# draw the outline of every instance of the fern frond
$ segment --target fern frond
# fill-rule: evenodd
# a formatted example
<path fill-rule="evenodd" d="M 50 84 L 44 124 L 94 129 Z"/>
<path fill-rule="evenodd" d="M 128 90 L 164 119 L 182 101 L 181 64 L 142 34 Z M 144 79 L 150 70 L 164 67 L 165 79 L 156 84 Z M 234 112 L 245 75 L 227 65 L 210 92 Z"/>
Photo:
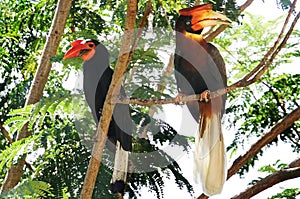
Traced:
<path fill-rule="evenodd" d="M 53 197 L 53 194 L 51 194 L 51 185 L 47 183 L 42 181 L 37 181 L 29 180 L 23 182 L 13 189 L 7 192 L 3 193 L 0 197 L 1 199 L 3 198 L 7 199 L 26 198 L 37 198 L 50 196 L 52 195 Z"/>
<path fill-rule="evenodd" d="M 3 170 L 3 168 L 6 164 L 7 167 L 10 167 L 13 162 L 18 160 L 18 158 L 27 152 L 28 147 L 34 143 L 37 140 L 38 136 L 31 136 L 26 138 L 25 138 L 12 143 L 12 145 L 4 150 L 1 151 L 0 156 L 1 161 L 0 162 L 0 170 Z"/>
<path fill-rule="evenodd" d="M 19 115 L 12 117 L 6 120 L 4 123 L 5 126 L 10 126 L 9 130 L 10 134 L 12 134 L 21 130 L 25 124 L 29 121 L 29 117 L 21 116 L 17 116 Z"/>
<path fill-rule="evenodd" d="M 27 105 L 26 107 L 17 109 L 14 109 L 9 112 L 9 116 L 24 115 L 30 115 L 34 106 L 35 105 L 30 104 L 32 105 Z"/>

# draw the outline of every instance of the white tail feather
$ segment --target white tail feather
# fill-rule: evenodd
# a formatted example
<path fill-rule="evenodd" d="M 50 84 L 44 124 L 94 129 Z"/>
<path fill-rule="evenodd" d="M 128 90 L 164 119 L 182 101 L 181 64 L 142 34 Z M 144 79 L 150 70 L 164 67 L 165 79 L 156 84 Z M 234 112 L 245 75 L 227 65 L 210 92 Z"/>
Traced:
<path fill-rule="evenodd" d="M 116 151 L 115 156 L 113 173 L 111 181 L 111 185 L 115 185 L 114 190 L 110 190 L 114 193 L 118 193 L 117 192 L 121 193 L 124 192 L 124 187 L 117 187 L 119 186 L 115 184 L 122 181 L 124 186 L 125 185 L 127 177 L 128 163 L 128 158 L 129 152 L 124 150 L 121 146 L 120 142 L 118 140 L 116 143 Z"/>
<path fill-rule="evenodd" d="M 218 194 L 222 192 L 223 185 L 226 179 L 227 172 L 226 171 L 226 157 L 224 143 L 221 128 L 221 113 L 213 113 L 210 118 L 203 116 L 200 117 L 199 128 L 199 132 L 195 142 L 194 163 L 194 178 L 197 183 L 200 176 L 201 181 L 203 190 L 204 193 L 209 196 Z M 202 138 L 200 133 L 201 131 L 203 133 Z"/>

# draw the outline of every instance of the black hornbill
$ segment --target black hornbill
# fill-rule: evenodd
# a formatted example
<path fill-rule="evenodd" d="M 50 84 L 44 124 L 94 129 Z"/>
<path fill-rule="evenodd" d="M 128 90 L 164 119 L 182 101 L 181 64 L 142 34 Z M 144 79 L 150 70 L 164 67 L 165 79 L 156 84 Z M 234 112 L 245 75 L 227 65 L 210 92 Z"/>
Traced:
<path fill-rule="evenodd" d="M 199 122 L 199 131 L 195 141 L 194 164 L 194 177 L 196 181 L 200 178 L 205 195 L 214 195 L 220 193 L 226 178 L 226 157 L 221 128 L 221 120 L 224 110 L 226 95 L 209 100 L 209 91 L 214 91 L 218 89 L 225 88 L 227 80 L 226 73 L 225 64 L 221 55 L 216 47 L 210 43 L 205 42 L 201 33 L 204 27 L 220 24 L 230 24 L 230 19 L 223 15 L 213 11 L 211 4 L 205 4 L 179 10 L 180 15 L 176 22 L 175 28 L 176 32 L 176 46 L 174 62 L 175 66 L 175 76 L 179 93 L 186 95 L 197 94 L 202 94 L 202 97 L 206 98 L 205 102 L 188 102 L 187 105 L 190 112 L 196 121 Z"/>
<path fill-rule="evenodd" d="M 100 119 L 102 110 L 110 84 L 112 79 L 113 71 L 109 66 L 109 54 L 105 46 L 94 40 L 76 40 L 71 43 L 72 47 L 65 53 L 64 59 L 80 57 L 85 61 L 83 65 L 83 88 L 86 101 L 90 108 L 97 125 Z M 115 158 L 115 163 L 113 176 L 112 178 L 110 190 L 114 193 L 123 193 L 126 180 L 128 161 L 128 151 L 132 151 L 132 138 L 131 136 L 133 128 L 132 122 L 128 105 L 120 104 L 116 104 L 113 113 L 108 132 L 108 137 L 109 141 L 107 143 L 108 148 L 112 151 L 116 151 Z M 120 94 L 125 97 L 125 91 L 121 86 Z"/>

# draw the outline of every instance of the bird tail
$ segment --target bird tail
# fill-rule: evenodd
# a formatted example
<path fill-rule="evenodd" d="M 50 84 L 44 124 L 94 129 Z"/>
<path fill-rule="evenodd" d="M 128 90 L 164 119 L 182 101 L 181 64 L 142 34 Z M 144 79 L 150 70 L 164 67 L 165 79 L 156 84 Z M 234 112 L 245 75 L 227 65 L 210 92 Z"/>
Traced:
<path fill-rule="evenodd" d="M 118 140 L 116 143 L 116 151 L 115 155 L 114 168 L 110 186 L 110 191 L 113 193 L 119 193 L 123 194 L 124 193 L 127 175 L 128 167 L 128 158 L 129 152 L 124 150 L 121 146 L 120 142 Z"/>
<path fill-rule="evenodd" d="M 197 137 L 195 142 L 194 163 L 194 178 L 197 183 L 200 176 L 201 181 L 203 190 L 204 193 L 209 196 L 221 193 L 222 191 L 223 185 L 226 179 L 227 172 L 226 171 L 226 157 L 224 143 L 221 128 L 221 112 L 202 111 L 200 116 L 199 125 L 199 133 Z"/>

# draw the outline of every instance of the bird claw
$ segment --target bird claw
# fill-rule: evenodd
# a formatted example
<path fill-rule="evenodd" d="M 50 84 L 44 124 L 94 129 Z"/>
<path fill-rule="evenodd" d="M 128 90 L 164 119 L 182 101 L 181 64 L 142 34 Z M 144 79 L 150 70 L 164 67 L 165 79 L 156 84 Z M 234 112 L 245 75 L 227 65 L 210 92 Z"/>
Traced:
<path fill-rule="evenodd" d="M 175 104 L 178 105 L 183 104 L 182 101 L 182 100 L 185 95 L 186 94 L 180 93 L 175 97 Z"/>
<path fill-rule="evenodd" d="M 199 98 L 200 102 L 205 102 L 205 103 L 209 102 L 210 98 L 210 91 L 208 90 L 203 91 L 200 95 L 200 100 Z"/>

